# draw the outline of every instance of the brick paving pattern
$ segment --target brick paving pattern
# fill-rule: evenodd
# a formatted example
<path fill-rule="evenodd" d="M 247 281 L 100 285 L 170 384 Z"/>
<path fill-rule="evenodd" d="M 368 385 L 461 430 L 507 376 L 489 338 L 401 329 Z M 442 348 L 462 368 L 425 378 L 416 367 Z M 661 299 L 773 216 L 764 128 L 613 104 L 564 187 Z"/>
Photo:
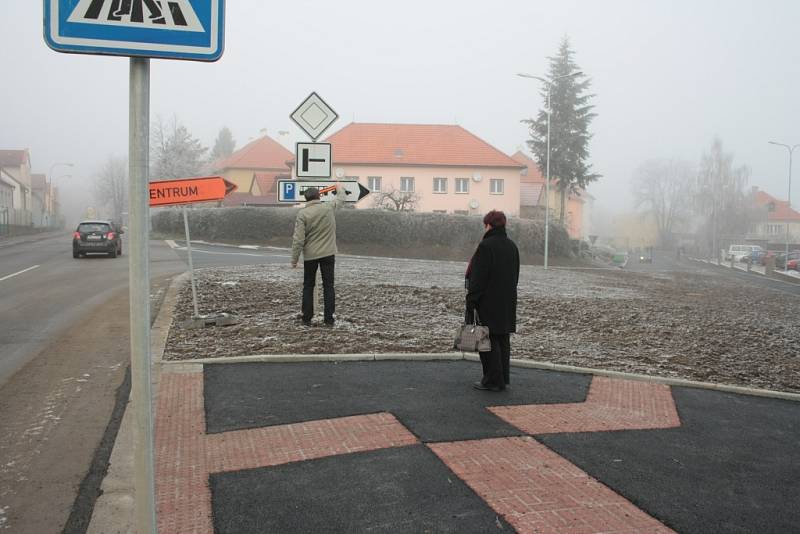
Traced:
<path fill-rule="evenodd" d="M 203 373 L 166 373 L 161 376 L 156 419 L 156 499 L 159 531 L 166 533 L 213 534 L 209 480 L 210 473 L 265 467 L 341 454 L 417 444 L 417 439 L 389 413 L 382 413 L 206 435 L 203 402 Z"/>
<path fill-rule="evenodd" d="M 418 440 L 389 412 L 206 435 L 202 372 L 161 374 L 156 419 L 156 495 L 159 532 L 213 534 L 209 477 L 213 473 L 257 468 L 342 454 L 417 444 Z M 568 532 L 573 533 L 614 532 L 660 533 L 673 531 L 531 437 L 520 437 L 428 444 L 429 449 L 520 533 Z M 492 407 L 487 409 L 528 434 L 677 427 L 681 424 L 668 386 L 595 376 L 585 403 Z"/>
<path fill-rule="evenodd" d="M 667 428 L 680 427 L 680 421 L 669 386 L 638 381 L 615 379 L 604 377 L 594 377 L 586 401 L 582 403 L 490 407 L 489 411 L 528 434 L 589 432 L 621 430 Z"/>
<path fill-rule="evenodd" d="M 666 533 L 672 531 L 622 497 L 543 445 L 529 437 L 516 438 L 501 438 L 477 441 L 433 444 L 428 445 L 445 463 L 448 467 L 520 533 L 633 533 Z"/>

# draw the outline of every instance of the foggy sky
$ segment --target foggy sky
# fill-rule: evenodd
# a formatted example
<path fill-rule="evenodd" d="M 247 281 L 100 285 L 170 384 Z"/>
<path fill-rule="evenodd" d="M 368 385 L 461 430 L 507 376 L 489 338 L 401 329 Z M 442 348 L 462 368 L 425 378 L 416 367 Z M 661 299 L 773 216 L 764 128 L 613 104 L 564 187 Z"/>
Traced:
<path fill-rule="evenodd" d="M 263 129 L 288 147 L 304 137 L 287 116 L 314 89 L 341 115 L 331 132 L 351 122 L 457 123 L 509 154 L 522 147 L 529 134 L 520 119 L 534 116 L 542 104 L 537 81 L 515 77 L 515 73 L 546 74 L 548 56 L 554 54 L 563 35 L 569 35 L 580 69 L 592 78 L 597 117 L 592 126 L 591 162 L 603 178 L 589 189 L 604 210 L 630 210 L 630 178 L 637 165 L 650 158 L 673 157 L 696 162 L 717 135 L 739 163 L 752 167 L 751 183 L 785 199 L 788 182 L 787 150 L 766 144 L 768 140 L 800 144 L 800 67 L 797 63 L 800 3 L 793 1 L 517 1 L 299 1 L 227 0 L 226 52 L 217 64 L 153 60 L 151 72 L 151 117 L 177 118 L 210 147 L 220 127 L 229 126 L 240 148 Z M 1 0 L 0 15 L 0 149 L 30 148 L 34 172 L 47 172 L 54 162 L 75 162 L 75 169 L 58 167 L 53 174 L 63 185 L 90 192 L 88 182 L 109 155 L 127 155 L 128 59 L 61 54 L 49 50 L 42 39 L 42 1 Z M 800 153 L 796 152 L 793 206 L 800 207 Z M 291 136 L 279 137 L 278 130 L 290 130 Z"/>

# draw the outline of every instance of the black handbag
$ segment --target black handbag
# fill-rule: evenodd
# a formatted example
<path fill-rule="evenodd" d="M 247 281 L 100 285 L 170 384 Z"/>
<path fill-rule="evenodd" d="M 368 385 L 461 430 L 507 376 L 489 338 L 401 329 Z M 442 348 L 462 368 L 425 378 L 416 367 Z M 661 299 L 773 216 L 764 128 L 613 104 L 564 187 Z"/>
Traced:
<path fill-rule="evenodd" d="M 479 324 L 479 318 L 477 308 L 473 315 L 473 324 L 466 323 L 460 326 L 456 333 L 454 344 L 454 349 L 464 352 L 487 352 L 491 351 L 491 345 L 489 328 Z"/>

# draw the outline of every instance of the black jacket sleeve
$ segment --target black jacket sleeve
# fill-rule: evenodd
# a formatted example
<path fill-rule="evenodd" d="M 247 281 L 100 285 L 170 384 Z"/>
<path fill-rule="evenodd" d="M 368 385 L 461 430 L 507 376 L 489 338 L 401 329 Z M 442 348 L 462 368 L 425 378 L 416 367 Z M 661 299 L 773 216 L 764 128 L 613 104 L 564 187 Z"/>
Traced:
<path fill-rule="evenodd" d="M 472 322 L 472 316 L 488 286 L 490 270 L 492 262 L 492 254 L 490 249 L 482 243 L 478 247 L 473 257 L 471 271 L 466 299 L 467 322 Z"/>

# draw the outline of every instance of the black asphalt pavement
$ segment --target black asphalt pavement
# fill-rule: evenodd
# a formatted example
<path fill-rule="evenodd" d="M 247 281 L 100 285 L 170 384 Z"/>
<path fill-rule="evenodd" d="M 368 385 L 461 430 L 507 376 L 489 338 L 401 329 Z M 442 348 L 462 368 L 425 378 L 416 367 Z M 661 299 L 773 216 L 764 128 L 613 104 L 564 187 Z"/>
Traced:
<path fill-rule="evenodd" d="M 430 532 L 486 532 L 509 528 L 466 486 L 423 444 L 522 435 L 519 431 L 485 410 L 489 406 L 505 405 L 579 403 L 585 400 L 591 376 L 513 367 L 511 389 L 502 393 L 478 392 L 469 387 L 480 375 L 480 365 L 472 362 L 385 362 L 210 364 L 205 371 L 205 406 L 209 433 L 388 411 L 422 441 L 422 445 L 324 458 L 279 466 L 212 475 L 214 524 L 217 532 L 419 532 L 422 525 Z M 748 532 L 797 532 L 800 520 L 800 403 L 796 402 L 674 386 L 672 393 L 681 422 L 679 428 L 554 434 L 533 437 L 675 531 L 690 533 Z"/>

